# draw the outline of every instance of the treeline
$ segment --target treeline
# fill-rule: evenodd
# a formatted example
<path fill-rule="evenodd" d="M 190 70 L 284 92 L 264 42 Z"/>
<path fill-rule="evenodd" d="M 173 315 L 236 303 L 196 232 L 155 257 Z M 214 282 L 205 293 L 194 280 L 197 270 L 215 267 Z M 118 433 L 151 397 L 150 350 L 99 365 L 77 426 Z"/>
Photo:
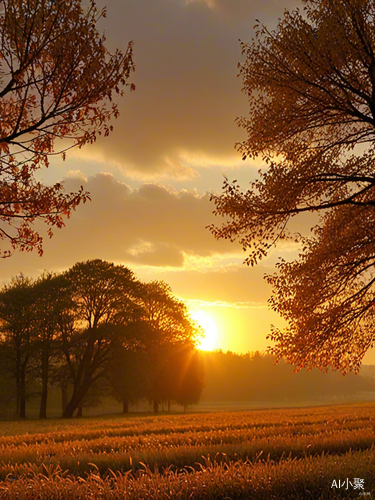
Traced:
<path fill-rule="evenodd" d="M 269 355 L 263 355 L 258 352 L 242 355 L 229 352 L 225 353 L 219 352 L 203 352 L 201 356 L 205 372 L 205 385 L 202 395 L 202 400 L 209 401 L 244 401 L 253 402 L 295 400 L 305 401 L 323 399 L 329 397 L 350 397 L 362 392 L 375 391 L 374 382 L 375 371 L 370 372 L 372 367 L 362 368 L 363 375 L 357 375 L 350 373 L 344 376 L 340 373 L 331 371 L 324 373 L 316 369 L 308 371 L 302 370 L 295 373 L 292 366 L 282 361 L 276 364 L 273 357 Z"/>
<path fill-rule="evenodd" d="M 51 390 L 61 389 L 62 417 L 69 418 L 82 412 L 82 408 L 103 395 L 111 396 L 122 402 L 126 412 L 129 404 L 146 397 L 153 402 L 155 413 L 161 403 L 173 401 L 184 406 L 198 402 L 203 386 L 203 371 L 193 342 L 197 332 L 184 303 L 173 296 L 171 289 L 165 282 L 157 281 L 144 283 L 136 279 L 132 271 L 123 266 L 99 260 L 76 263 L 70 270 L 59 274 L 45 273 L 36 280 L 19 275 L 0 290 L 0 380 L 1 402 L 3 409 L 13 406 L 18 417 L 25 418 L 27 401 L 38 392 L 40 399 L 39 418 L 46 418 L 48 397 Z"/>

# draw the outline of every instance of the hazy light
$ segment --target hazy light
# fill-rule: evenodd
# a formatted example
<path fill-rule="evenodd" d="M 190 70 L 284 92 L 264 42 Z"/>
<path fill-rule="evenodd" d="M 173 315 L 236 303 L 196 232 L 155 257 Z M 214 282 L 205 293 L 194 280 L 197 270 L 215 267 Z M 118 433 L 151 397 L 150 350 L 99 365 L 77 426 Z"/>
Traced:
<path fill-rule="evenodd" d="M 206 313 L 202 311 L 193 311 L 191 314 L 192 319 L 198 323 L 202 328 L 204 332 L 203 336 L 198 345 L 198 348 L 202 350 L 207 350 L 209 351 L 214 349 L 218 335 L 217 327 L 215 321 Z"/>

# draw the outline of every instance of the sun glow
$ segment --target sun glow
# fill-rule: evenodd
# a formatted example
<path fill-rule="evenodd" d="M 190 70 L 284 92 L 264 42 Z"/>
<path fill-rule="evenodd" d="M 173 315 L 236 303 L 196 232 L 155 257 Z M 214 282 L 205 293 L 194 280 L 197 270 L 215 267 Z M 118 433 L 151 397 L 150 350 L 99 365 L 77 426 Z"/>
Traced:
<path fill-rule="evenodd" d="M 203 335 L 200 340 L 198 344 L 198 349 L 210 351 L 214 349 L 218 335 L 218 332 L 216 324 L 212 317 L 203 311 L 198 310 L 192 312 L 191 315 L 192 319 L 201 327 L 203 331 Z"/>

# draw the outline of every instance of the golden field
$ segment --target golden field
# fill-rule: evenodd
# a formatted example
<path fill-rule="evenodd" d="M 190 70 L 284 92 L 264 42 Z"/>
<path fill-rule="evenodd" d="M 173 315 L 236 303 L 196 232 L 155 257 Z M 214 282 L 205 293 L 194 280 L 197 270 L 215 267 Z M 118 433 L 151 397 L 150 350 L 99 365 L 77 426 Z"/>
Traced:
<path fill-rule="evenodd" d="M 220 499 L 289 499 L 357 498 L 365 493 L 367 498 L 375 493 L 375 404 L 367 403 L 360 405 L 333 406 L 308 408 L 184 414 L 114 416 L 66 420 L 0 422 L 0 499 L 82 499 L 86 498 L 121 499 L 203 498 Z M 362 479 L 363 490 L 356 485 L 358 478 Z M 331 487 L 335 480 L 338 487 Z"/>

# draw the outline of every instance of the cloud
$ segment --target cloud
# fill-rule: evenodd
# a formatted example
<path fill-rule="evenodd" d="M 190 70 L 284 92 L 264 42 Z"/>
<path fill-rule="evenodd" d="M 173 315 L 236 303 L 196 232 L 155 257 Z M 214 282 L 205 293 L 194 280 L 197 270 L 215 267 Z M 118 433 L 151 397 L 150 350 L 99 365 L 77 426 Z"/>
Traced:
<path fill-rule="evenodd" d="M 247 302 L 266 303 L 270 295 L 271 288 L 263 279 L 265 269 L 261 265 L 253 269 L 241 264 L 241 267 L 225 272 L 220 272 L 213 270 L 206 273 L 199 271 L 191 271 L 184 273 L 178 277 L 177 273 L 169 272 L 166 281 L 171 284 L 174 292 L 186 298 L 193 299 L 197 299 L 205 301 L 233 303 Z"/>
<path fill-rule="evenodd" d="M 247 98 L 241 91 L 241 83 L 237 76 L 237 64 L 241 59 L 239 39 L 252 40 L 254 19 L 263 11 L 267 18 L 276 18 L 282 14 L 285 5 L 284 0 L 275 0 L 263 3 L 249 0 L 214 0 L 207 2 L 211 9 L 203 2 L 175 0 L 112 0 L 108 6 L 107 17 L 99 26 L 106 30 L 107 44 L 112 51 L 117 47 L 124 50 L 130 40 L 134 40 L 134 58 L 137 71 L 130 77 L 137 87 L 135 92 L 125 94 L 119 101 L 120 116 L 114 123 L 115 131 L 108 138 L 99 138 L 96 144 L 83 148 L 82 153 L 114 163 L 126 172 L 143 180 L 171 178 L 193 178 L 198 172 L 185 163 L 181 155 L 187 152 L 232 161 L 234 156 L 234 144 L 243 140 L 246 134 L 235 124 L 235 117 L 247 113 Z M 108 2 L 99 0 L 98 7 L 104 6 Z"/>
<path fill-rule="evenodd" d="M 177 189 L 154 183 L 146 183 L 135 189 L 117 179 L 110 173 L 100 173 L 87 178 L 78 170 L 69 172 L 65 185 L 66 192 L 76 191 L 81 185 L 90 192 L 92 201 L 78 207 L 62 230 L 54 229 L 54 236 L 50 241 L 46 236 L 46 226 L 40 223 L 35 226 L 45 236 L 44 255 L 41 260 L 36 253 L 17 253 L 11 258 L 0 262 L 0 281 L 20 272 L 35 275 L 46 269 L 56 271 L 67 268 L 78 261 L 97 258 L 123 263 L 140 268 L 155 268 L 158 274 L 168 268 L 174 271 L 190 271 L 183 278 L 193 294 L 195 288 L 198 294 L 203 290 L 221 295 L 214 300 L 213 295 L 209 300 L 243 301 L 241 294 L 251 297 L 245 300 L 259 300 L 253 297 L 261 294 L 264 300 L 268 295 L 264 293 L 262 284 L 248 295 L 253 281 L 260 282 L 265 271 L 271 272 L 281 251 L 289 256 L 299 248 L 296 244 L 284 243 L 249 274 L 249 269 L 242 264 L 247 254 L 242 251 L 240 245 L 224 240 L 216 240 L 205 226 L 213 223 L 220 224 L 221 220 L 213 216 L 214 203 L 210 202 L 208 193 L 198 194 L 195 190 Z M 203 285 L 207 280 L 211 283 L 207 289 Z M 312 224 L 308 214 L 305 221 Z M 233 277 L 230 284 L 229 274 Z"/>
<path fill-rule="evenodd" d="M 201 301 L 200 303 L 236 304 L 236 308 L 240 309 L 243 305 L 264 306 L 271 294 L 271 288 L 263 278 L 268 269 L 261 265 L 251 268 L 240 262 L 236 265 L 224 267 L 211 268 L 207 270 L 203 268 L 193 269 L 185 264 L 179 268 L 154 268 L 147 266 L 137 268 L 136 273 L 146 281 L 157 279 L 163 280 L 170 284 L 174 293 L 187 300 Z M 217 255 L 213 255 L 214 260 Z"/>
<path fill-rule="evenodd" d="M 173 267 L 182 267 L 184 263 L 184 256 L 180 249 L 176 246 L 164 243 L 153 244 L 149 242 L 142 241 L 137 244 L 128 251 L 128 255 L 126 259 L 129 261 L 139 265 L 145 264 L 149 266 L 166 267 L 164 266 Z"/>
<path fill-rule="evenodd" d="M 55 229 L 53 238 L 45 241 L 45 252 L 42 260 L 35 254 L 18 253 L 6 261 L 0 262 L 0 271 L 4 276 L 11 272 L 25 271 L 34 267 L 34 271 L 42 269 L 57 269 L 69 267 L 76 261 L 99 257 L 108 260 L 140 265 L 182 267 L 185 261 L 185 255 L 205 257 L 215 254 L 234 254 L 239 249 L 225 241 L 217 241 L 205 227 L 214 220 L 212 213 L 213 207 L 208 194 L 199 195 L 195 192 L 170 188 L 157 184 L 144 184 L 134 190 L 127 184 L 118 180 L 111 173 L 100 173 L 92 176 L 86 181 L 80 172 L 76 172 L 77 177 L 71 172 L 65 183 L 66 192 L 75 191 L 81 185 L 91 193 L 92 201 L 78 207 L 62 230 Z M 44 224 L 35 226 L 45 235 L 47 231 Z"/>
<path fill-rule="evenodd" d="M 149 183 L 141 185 L 138 189 L 131 189 L 128 185 L 117 180 L 109 173 L 92 176 L 84 186 L 90 191 L 93 201 L 81 208 L 70 222 L 66 230 L 79 237 L 86 231 L 86 245 L 90 245 L 90 239 L 97 246 L 101 239 L 117 253 L 116 257 L 134 261 L 153 264 L 157 255 L 166 263 L 168 255 L 172 257 L 174 263 L 183 261 L 182 254 L 187 252 L 203 256 L 218 252 L 235 252 L 229 242 L 217 242 L 205 226 L 213 221 L 213 204 L 209 202 L 209 194 L 200 195 L 186 190 L 177 191 L 158 184 Z M 66 183 L 67 190 L 76 188 L 73 181 L 69 179 Z"/>
<path fill-rule="evenodd" d="M 115 178 L 112 174 L 102 173 L 89 177 L 86 182 L 78 171 L 75 178 L 72 172 L 64 184 L 67 191 L 74 190 L 81 184 L 91 193 L 92 201 L 78 207 L 64 229 L 54 231 L 53 239 L 45 239 L 44 254 L 41 259 L 37 253 L 17 253 L 9 259 L 0 261 L 0 282 L 9 280 L 11 276 L 22 272 L 26 275 L 37 276 L 45 269 L 57 272 L 67 269 L 76 262 L 97 258 L 127 265 L 143 280 L 162 279 L 171 284 L 174 293 L 182 297 L 214 302 L 265 302 L 269 295 L 269 288 L 262 278 L 266 267 L 250 268 L 242 264 L 244 256 L 239 250 L 239 246 L 226 241 L 217 241 L 204 226 L 214 221 L 212 213 L 213 207 L 208 194 L 199 195 L 195 192 L 170 188 L 157 184 L 144 184 L 135 189 Z M 45 234 L 45 225 L 38 225 L 39 229 Z"/>
<path fill-rule="evenodd" d="M 272 16 L 276 13 L 281 14 L 280 8 L 281 4 L 279 0 L 268 0 L 265 2 L 260 3 L 247 0 L 187 0 L 187 5 L 192 4 L 198 5 L 203 4 L 213 11 L 223 16 L 226 20 L 231 19 L 236 19 L 236 21 L 244 17 L 248 19 L 260 12 L 263 16 L 263 18 Z M 292 5 L 292 2 L 288 3 Z"/>
<path fill-rule="evenodd" d="M 188 305 L 191 309 L 197 308 L 210 307 L 230 308 L 239 309 L 268 309 L 267 304 L 259 302 L 237 302 L 215 301 L 205 301 L 197 299 L 190 299 L 186 301 Z"/>

